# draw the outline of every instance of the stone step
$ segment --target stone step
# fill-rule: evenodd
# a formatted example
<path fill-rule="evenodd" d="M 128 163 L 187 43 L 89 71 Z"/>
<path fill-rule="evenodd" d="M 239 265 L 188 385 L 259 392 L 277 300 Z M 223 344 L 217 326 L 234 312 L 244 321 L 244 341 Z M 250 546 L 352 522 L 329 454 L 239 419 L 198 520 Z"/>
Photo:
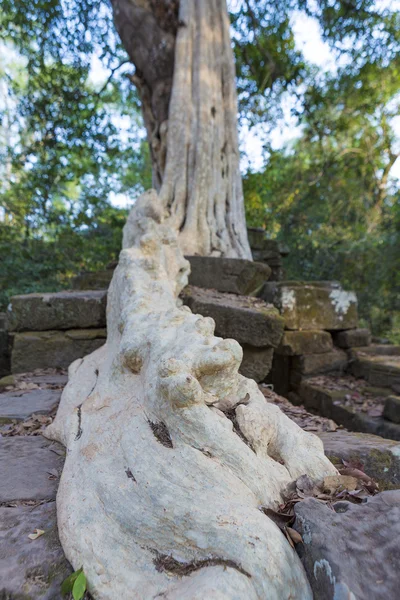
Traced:
<path fill-rule="evenodd" d="M 325 453 L 332 463 L 339 467 L 343 466 L 343 461 L 349 462 L 352 466 L 359 465 L 361 469 L 378 483 L 380 491 L 392 489 L 400 489 L 400 446 L 399 442 L 375 435 L 357 432 L 351 432 L 338 429 L 333 432 L 322 432 L 317 434 L 323 442 Z"/>
<path fill-rule="evenodd" d="M 302 543 L 296 548 L 305 568 L 315 599 L 325 600 L 346 599 L 394 600 L 399 597 L 400 545 L 400 490 L 389 490 L 367 498 L 363 503 L 357 504 L 345 501 L 335 502 L 330 506 L 313 498 L 308 498 L 295 505 L 296 522 L 293 526 L 302 536 Z"/>
<path fill-rule="evenodd" d="M 285 328 L 291 330 L 326 330 L 331 331 L 351 329 L 356 328 L 358 323 L 357 308 L 357 299 L 354 292 L 344 291 L 338 282 L 304 282 L 283 281 L 279 282 L 267 282 L 259 295 L 268 303 L 274 304 L 280 311 L 285 320 Z"/>
<path fill-rule="evenodd" d="M 371 386 L 380 387 L 390 387 L 396 394 L 400 394 L 400 346 L 383 345 L 379 346 L 371 345 L 373 346 L 353 349 L 350 352 L 350 368 L 352 373 L 357 377 L 361 377 L 367 380 Z"/>
<path fill-rule="evenodd" d="M 301 381 L 297 389 L 300 400 L 307 409 L 323 416 L 331 419 L 351 431 L 356 431 L 378 435 L 393 440 L 400 440 L 400 424 L 394 423 L 380 416 L 374 417 L 362 412 L 356 412 L 344 402 L 349 389 L 329 389 L 315 383 L 311 380 L 306 379 Z"/>
<path fill-rule="evenodd" d="M 67 368 L 74 360 L 86 356 L 104 344 L 106 340 L 106 329 L 75 329 L 63 331 L 35 331 L 13 333 L 13 347 L 11 359 L 11 373 L 20 373 L 32 371 L 38 368 Z"/>
<path fill-rule="evenodd" d="M 42 500 L 55 500 L 58 483 L 58 478 L 51 474 L 56 470 L 60 475 L 63 465 L 65 452 L 61 445 L 46 440 L 41 436 L 12 437 L 0 437 L 0 479 L 1 483 L 0 490 L 0 504 L 9 503 L 13 501 Z"/>
<path fill-rule="evenodd" d="M 20 600 L 50 600 L 61 599 L 61 585 L 65 578 L 71 574 L 72 568 L 66 559 L 59 540 L 57 526 L 55 502 L 33 506 L 0 507 L 0 598 Z M 33 541 L 28 537 L 36 528 L 46 532 Z"/>
<path fill-rule="evenodd" d="M 277 354 L 285 356 L 296 356 L 317 354 L 329 352 L 333 351 L 333 346 L 332 337 L 329 332 L 317 330 L 293 331 L 287 331 L 286 329 L 279 346 L 276 350 Z"/>
<path fill-rule="evenodd" d="M 248 296 L 255 295 L 269 278 L 271 271 L 270 267 L 264 263 L 251 261 L 243 259 L 211 257 L 195 256 L 186 256 L 190 263 L 191 271 L 189 278 L 189 284 L 198 287 L 217 290 L 221 292 Z"/>
<path fill-rule="evenodd" d="M 19 390 L 2 393 L 0 395 L 0 424 L 10 423 L 14 420 L 23 421 L 33 414 L 48 414 L 58 405 L 61 395 L 61 390 L 41 389 L 27 391 Z"/>
<path fill-rule="evenodd" d="M 91 291 L 67 291 L 41 294 L 37 293 L 15 296 L 11 298 L 7 313 L 10 331 L 30 331 L 63 330 L 97 328 L 106 327 L 106 308 L 107 294 L 106 290 L 98 291 Z"/>
<path fill-rule="evenodd" d="M 371 333 L 369 329 L 353 329 L 351 330 L 336 332 L 333 335 L 334 344 L 341 348 L 346 349 L 358 347 L 365 347 L 371 345 Z"/>

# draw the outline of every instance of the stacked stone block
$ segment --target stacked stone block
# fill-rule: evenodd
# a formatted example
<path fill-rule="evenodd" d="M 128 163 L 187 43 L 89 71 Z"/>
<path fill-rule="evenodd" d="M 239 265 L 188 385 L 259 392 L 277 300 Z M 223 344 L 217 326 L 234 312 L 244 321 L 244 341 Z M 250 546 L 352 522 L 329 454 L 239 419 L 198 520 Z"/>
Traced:
<path fill-rule="evenodd" d="M 244 357 L 241 367 L 242 374 L 258 381 L 264 380 L 271 367 L 273 351 L 279 344 L 283 333 L 284 321 L 275 307 L 256 297 L 272 272 L 267 264 L 244 260 L 194 256 L 188 258 L 191 264 L 190 285 L 183 292 L 181 301 L 188 305 L 194 313 L 212 317 L 216 323 L 216 335 L 237 340 L 243 347 Z M 51 294 L 32 294 L 12 297 L 8 313 L 8 319 L 13 340 L 11 367 L 13 373 L 24 372 L 43 367 L 66 367 L 74 360 L 88 354 L 103 344 L 106 337 L 106 311 L 107 289 L 85 291 L 81 290 L 67 291 Z M 99 280 L 105 287 L 112 269 L 108 269 L 106 278 L 103 271 Z M 89 279 L 95 288 L 94 273 Z M 82 285 L 82 278 L 74 283 Z"/>
<path fill-rule="evenodd" d="M 106 336 L 106 301 L 107 291 L 66 291 L 55 293 L 21 295 L 12 297 L 8 309 L 8 321 L 12 340 L 11 371 L 15 373 L 31 371 L 37 368 L 56 367 L 66 368 L 73 361 L 86 355 L 104 344 Z"/>
<path fill-rule="evenodd" d="M 338 282 L 298 282 L 284 281 L 282 282 L 267 282 L 262 289 L 261 297 L 278 308 L 285 322 L 285 332 L 281 342 L 275 352 L 269 381 L 278 393 L 287 394 L 298 390 L 302 381 L 308 377 L 323 373 L 344 372 L 348 366 L 349 359 L 347 349 L 358 344 L 364 344 L 370 341 L 369 331 L 358 329 L 357 300 L 355 293 L 343 290 Z"/>
<path fill-rule="evenodd" d="M 267 239 L 265 230 L 261 228 L 248 228 L 248 237 L 254 261 L 263 262 L 269 266 L 271 270 L 270 281 L 279 281 L 284 279 L 283 258 L 289 254 L 289 250 L 287 246 L 275 240 Z"/>

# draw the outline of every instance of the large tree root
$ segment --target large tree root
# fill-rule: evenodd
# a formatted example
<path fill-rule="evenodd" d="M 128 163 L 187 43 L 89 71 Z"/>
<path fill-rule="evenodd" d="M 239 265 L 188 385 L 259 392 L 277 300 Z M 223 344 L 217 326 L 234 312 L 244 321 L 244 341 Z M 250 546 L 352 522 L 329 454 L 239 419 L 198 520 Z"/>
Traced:
<path fill-rule="evenodd" d="M 70 366 L 68 384 L 64 391 L 56 419 L 47 431 L 48 437 L 61 441 L 68 449 L 57 498 L 59 534 L 65 553 L 75 568 L 83 567 L 95 600 L 200 599 L 311 599 L 311 592 L 300 561 L 275 524 L 259 508 L 276 507 L 289 483 L 304 473 L 316 479 L 336 471 L 325 457 L 320 439 L 303 431 L 275 407 L 267 402 L 255 383 L 237 374 L 243 353 L 237 342 L 214 337 L 214 320 L 190 313 L 188 307 L 177 307 L 177 296 L 186 283 L 189 267 L 178 247 L 174 233 L 163 223 L 155 192 L 148 192 L 137 201 L 124 230 L 124 247 L 108 295 L 108 337 L 105 346 Z"/>

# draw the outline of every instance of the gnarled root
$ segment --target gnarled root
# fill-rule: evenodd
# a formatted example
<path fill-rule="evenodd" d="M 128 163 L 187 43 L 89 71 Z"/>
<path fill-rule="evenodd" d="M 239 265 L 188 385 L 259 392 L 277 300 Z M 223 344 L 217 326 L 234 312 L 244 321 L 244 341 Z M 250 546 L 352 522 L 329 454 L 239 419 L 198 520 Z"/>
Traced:
<path fill-rule="evenodd" d="M 322 443 L 314 436 L 301 430 L 274 406 L 267 402 L 255 383 L 237 374 L 243 353 L 237 342 L 214 337 L 214 322 L 177 305 L 178 294 L 186 284 L 189 266 L 179 250 L 174 233 L 164 225 L 156 194 L 150 190 L 139 199 L 131 213 L 124 231 L 124 247 L 108 294 L 108 343 L 92 354 L 72 364 L 55 422 L 47 430 L 48 437 L 61 441 L 68 450 L 57 499 L 59 532 L 66 555 L 75 568 L 84 567 L 92 593 L 97 600 L 134 599 L 258 599 L 311 598 L 311 592 L 299 559 L 276 526 L 259 507 L 277 507 L 289 483 L 304 473 L 317 479 L 336 471 L 323 454 Z"/>

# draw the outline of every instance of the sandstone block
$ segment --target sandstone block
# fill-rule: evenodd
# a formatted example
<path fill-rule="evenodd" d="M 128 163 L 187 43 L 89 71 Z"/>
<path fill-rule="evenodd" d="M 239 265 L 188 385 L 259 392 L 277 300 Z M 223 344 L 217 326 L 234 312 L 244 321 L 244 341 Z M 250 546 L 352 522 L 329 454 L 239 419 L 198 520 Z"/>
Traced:
<path fill-rule="evenodd" d="M 398 597 L 400 562 L 400 490 L 390 490 L 366 499 L 363 504 L 353 504 L 345 501 L 333 503 L 333 509 L 313 498 L 307 499 L 295 505 L 296 520 L 294 527 L 302 535 L 303 543 L 298 545 L 297 549 L 306 571 L 315 597 L 321 600 L 332 600 L 342 598 L 355 598 L 394 599 Z"/>
<path fill-rule="evenodd" d="M 74 277 L 71 283 L 73 290 L 103 290 L 108 289 L 115 269 L 107 269 L 103 270 L 94 272 L 83 272 Z"/>
<path fill-rule="evenodd" d="M 334 432 L 322 432 L 317 434 L 323 442 L 326 456 L 337 466 L 342 466 L 343 460 L 354 465 L 359 464 L 365 472 L 377 482 L 381 491 L 389 489 L 400 489 L 400 442 L 369 434 L 338 430 Z"/>
<path fill-rule="evenodd" d="M 255 295 L 270 276 L 271 270 L 268 265 L 243 259 L 194 256 L 186 256 L 190 263 L 191 267 L 191 272 L 189 278 L 189 284 L 198 287 L 219 290 L 217 291 L 243 295 Z"/>
<path fill-rule="evenodd" d="M 362 347 L 369 346 L 371 342 L 371 333 L 369 329 L 353 329 L 351 330 L 343 331 L 335 333 L 333 337 L 335 345 L 345 349 L 356 347 Z"/>
<path fill-rule="evenodd" d="M 243 360 L 239 370 L 240 373 L 246 377 L 253 379 L 258 383 L 263 381 L 268 374 L 271 368 L 273 356 L 273 348 L 261 348 L 252 346 L 245 344 L 243 347 Z"/>
<path fill-rule="evenodd" d="M 338 283 L 332 282 L 267 282 L 259 295 L 267 302 L 274 304 L 280 311 L 285 320 L 285 328 L 291 330 L 340 330 L 356 328 L 358 323 L 357 310 L 357 299 L 355 293 L 344 291 Z"/>
<path fill-rule="evenodd" d="M 396 396 L 389 396 L 385 401 L 383 416 L 387 419 L 395 423 L 400 424 L 400 397 Z"/>
<path fill-rule="evenodd" d="M 11 331 L 29 331 L 62 330 L 78 328 L 94 328 L 105 327 L 106 321 L 106 305 L 107 295 L 106 291 L 65 291 L 55 293 L 41 294 L 37 293 L 12 297 L 8 311 L 8 317 Z"/>
<path fill-rule="evenodd" d="M 183 302 L 191 308 L 192 312 L 211 317 L 215 320 L 216 326 L 215 335 L 225 338 L 233 338 L 241 344 L 247 344 L 258 347 L 277 347 L 282 337 L 284 323 L 277 310 L 272 306 L 267 305 L 263 300 L 255 298 L 230 294 L 188 286 L 182 293 Z"/>
<path fill-rule="evenodd" d="M 24 420 L 33 414 L 49 414 L 53 408 L 57 406 L 61 395 L 61 391 L 46 389 L 36 389 L 28 391 L 17 390 L 0 394 L 0 424 L 8 423 L 14 420 Z"/>
<path fill-rule="evenodd" d="M 0 503 L 15 501 L 34 500 L 55 499 L 58 482 L 58 478 L 49 478 L 49 472 L 56 470 L 60 473 L 64 462 L 64 452 L 62 446 L 53 442 L 49 442 L 40 436 L 31 436 L 21 437 L 15 436 L 13 437 L 0 437 L 0 480 L 2 484 L 0 488 Z M 53 452 L 50 448 L 57 450 Z"/>
<path fill-rule="evenodd" d="M 306 408 L 316 412 L 322 416 L 332 419 L 337 423 L 352 431 L 356 431 L 373 434 L 394 440 L 400 440 L 400 424 L 394 423 L 382 417 L 372 417 L 362 412 L 356 412 L 350 407 L 345 405 L 344 401 L 346 393 L 346 389 L 334 390 L 324 388 L 309 382 L 308 379 L 301 381 L 297 389 L 303 403 Z"/>
<path fill-rule="evenodd" d="M 347 365 L 348 361 L 347 353 L 341 350 L 335 348 L 328 352 L 317 354 L 313 354 L 298 356 L 294 356 L 292 360 L 292 366 L 295 371 L 307 376 L 336 371 L 343 371 Z"/>
<path fill-rule="evenodd" d="M 106 329 L 92 329 L 82 330 L 24 332 L 12 334 L 14 338 L 11 360 L 11 373 L 29 372 L 39 368 L 67 368 L 73 361 L 90 353 L 105 343 Z"/>
<path fill-rule="evenodd" d="M 357 377 L 364 377 L 372 386 L 379 387 L 390 387 L 396 394 L 400 394 L 400 356 L 397 352 L 399 346 L 384 346 L 382 347 L 370 346 L 371 347 L 355 349 L 350 351 L 350 362 L 352 373 Z M 381 348 L 389 348 L 390 354 L 383 354 Z"/>
<path fill-rule="evenodd" d="M 4 599 L 27 600 L 53 600 L 61 598 L 60 588 L 63 581 L 72 572 L 72 568 L 66 559 L 58 537 L 55 501 L 37 506 L 32 510 L 32 506 L 0 507 L 0 597 Z M 35 540 L 29 539 L 29 535 L 33 533 L 36 528 L 46 532 Z"/>
<path fill-rule="evenodd" d="M 318 354 L 333 351 L 332 337 L 329 332 L 317 330 L 316 331 L 308 330 L 303 331 L 285 331 L 280 344 L 276 351 L 279 354 L 287 356 Z"/>

